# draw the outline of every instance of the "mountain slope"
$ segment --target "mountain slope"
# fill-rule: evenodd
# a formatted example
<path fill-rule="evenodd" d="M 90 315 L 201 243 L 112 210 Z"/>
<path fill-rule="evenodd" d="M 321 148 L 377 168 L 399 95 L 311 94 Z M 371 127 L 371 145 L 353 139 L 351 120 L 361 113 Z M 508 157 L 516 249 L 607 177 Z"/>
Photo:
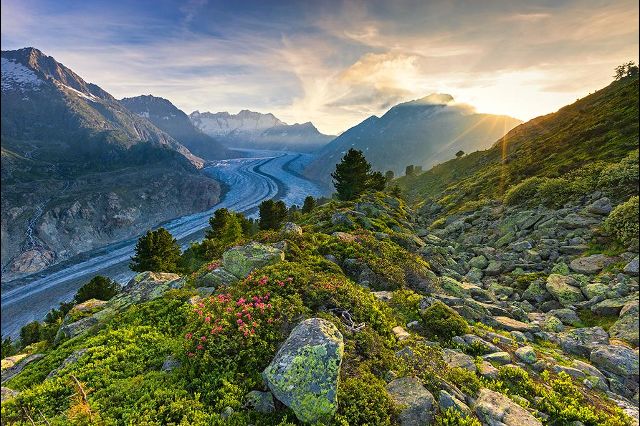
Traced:
<path fill-rule="evenodd" d="M 194 126 L 188 116 L 182 111 L 173 105 L 169 100 L 149 95 L 143 95 L 141 96 L 121 99 L 120 103 L 128 109 L 136 114 L 149 120 L 157 127 L 165 132 L 185 146 L 196 155 L 209 160 L 229 158 L 230 156 L 229 150 L 224 147 L 216 140 L 203 132 Z"/>
<path fill-rule="evenodd" d="M 33 47 L 2 53 L 1 139 L 2 151 L 2 259 L 3 280 L 17 273 L 34 272 L 65 258 L 116 240 L 137 235 L 142 230 L 175 216 L 205 209 L 217 201 L 220 191 L 218 183 L 200 173 L 203 161 L 174 139 L 147 120 L 132 113 L 108 93 L 95 84 L 88 83 L 70 69 Z"/>
<path fill-rule="evenodd" d="M 557 178 L 586 166 L 596 167 L 599 162 L 618 163 L 638 148 L 638 77 L 613 82 L 608 86 L 554 113 L 536 118 L 512 130 L 499 140 L 488 150 L 475 152 L 458 159 L 454 159 L 439 165 L 416 177 L 399 179 L 399 183 L 411 198 L 418 200 L 438 200 L 443 207 L 450 209 L 458 208 L 464 203 L 485 198 L 502 197 L 509 188 L 527 178 L 538 177 Z"/>
<path fill-rule="evenodd" d="M 319 132 L 311 122 L 290 125 L 280 120 L 272 114 L 264 114 L 247 110 L 243 110 L 236 114 L 225 112 L 212 113 L 195 111 L 189 116 L 194 125 L 207 134 L 221 141 L 230 147 L 281 150 L 287 150 L 309 152 L 316 150 L 333 139 L 333 136 L 325 135 Z"/>
<path fill-rule="evenodd" d="M 391 109 L 381 117 L 372 116 L 342 134 L 320 150 L 317 159 L 306 169 L 305 174 L 314 179 L 327 180 L 330 173 L 348 149 L 355 148 L 363 151 L 374 167 L 379 170 L 393 170 L 396 174 L 403 173 L 406 166 L 412 164 L 427 168 L 453 157 L 458 150 L 472 151 L 486 147 L 520 122 L 510 117 L 474 113 L 466 107 L 453 104 L 453 98 L 448 95 L 434 94 L 418 100 L 397 105 Z"/>

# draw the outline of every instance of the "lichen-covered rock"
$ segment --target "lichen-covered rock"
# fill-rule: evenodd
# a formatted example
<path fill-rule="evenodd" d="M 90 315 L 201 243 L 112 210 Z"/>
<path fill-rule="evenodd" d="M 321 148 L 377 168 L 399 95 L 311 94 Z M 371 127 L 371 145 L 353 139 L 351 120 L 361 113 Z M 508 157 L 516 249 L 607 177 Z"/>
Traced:
<path fill-rule="evenodd" d="M 147 271 L 136 275 L 123 287 L 122 291 L 108 302 L 101 311 L 97 312 L 94 317 L 100 319 L 115 311 L 120 311 L 134 304 L 152 300 L 161 297 L 167 290 L 181 288 L 184 284 L 184 279 L 177 274 L 169 273 L 153 272 Z"/>
<path fill-rule="evenodd" d="M 525 346 L 516 350 L 515 353 L 516 357 L 526 364 L 531 364 L 535 363 L 537 358 L 534 349 L 530 346 Z"/>
<path fill-rule="evenodd" d="M 4 402 L 10 399 L 14 398 L 19 395 L 19 392 L 9 388 L 2 386 L 0 391 L 1 393 L 0 392 L 1 399 L 0 397 L 0 402 Z"/>
<path fill-rule="evenodd" d="M 337 384 L 344 348 L 343 337 L 333 324 L 320 318 L 312 318 L 302 322 L 296 326 L 263 373 L 264 378 L 274 396 L 285 405 L 292 409 L 298 419 L 303 422 L 309 423 L 322 422 L 331 419 L 337 408 Z"/>
<path fill-rule="evenodd" d="M 639 359 L 638 352 L 624 346 L 614 345 L 604 345 L 594 348 L 590 355 L 590 361 L 600 369 L 600 370 L 624 377 L 635 376 L 639 376 Z"/>
<path fill-rule="evenodd" d="M 575 259 L 570 262 L 569 267 L 574 271 L 581 274 L 595 274 L 601 271 L 605 267 L 615 262 L 615 258 L 610 257 L 602 254 L 596 254 L 585 257 L 581 257 Z"/>
<path fill-rule="evenodd" d="M 64 323 L 68 323 L 82 318 L 90 315 L 102 309 L 109 302 L 105 301 L 96 299 L 90 299 L 86 301 L 76 305 L 68 312 L 64 319 Z"/>
<path fill-rule="evenodd" d="M 9 367 L 2 370 L 0 382 L 3 384 L 15 376 L 23 370 L 25 366 L 44 357 L 44 354 L 33 354 L 22 358 L 17 362 Z"/>
<path fill-rule="evenodd" d="M 274 403 L 273 396 L 270 392 L 263 392 L 255 390 L 248 393 L 245 398 L 245 405 L 249 408 L 257 412 L 264 413 L 270 413 L 274 411 L 275 407 Z"/>
<path fill-rule="evenodd" d="M 449 409 L 452 409 L 460 413 L 461 417 L 466 417 L 471 415 L 471 411 L 468 406 L 457 398 L 453 396 L 449 393 L 444 390 L 440 390 L 439 395 L 438 404 L 441 411 L 445 411 Z"/>
<path fill-rule="evenodd" d="M 539 331 L 540 327 L 534 324 L 523 323 L 523 322 L 504 316 L 497 316 L 492 318 L 495 322 L 497 327 L 507 331 L 535 332 Z"/>
<path fill-rule="evenodd" d="M 99 320 L 94 316 L 89 316 L 91 317 L 86 317 L 72 323 L 63 325 L 59 328 L 57 332 L 54 340 L 54 344 L 58 345 L 57 344 L 64 340 L 72 338 L 81 334 L 91 329 L 94 325 L 98 324 Z"/>
<path fill-rule="evenodd" d="M 638 276 L 639 274 L 639 257 L 637 256 L 631 260 L 624 268 L 624 272 L 629 275 L 634 276 Z"/>
<path fill-rule="evenodd" d="M 540 426 L 543 424 L 526 410 L 501 393 L 495 392 L 484 388 L 481 389 L 478 397 L 474 405 L 475 412 L 484 425 L 499 426 Z"/>
<path fill-rule="evenodd" d="M 421 383 L 417 378 L 411 377 L 404 377 L 391 381 L 386 388 L 389 395 L 395 404 L 401 408 L 398 419 L 401 426 L 419 426 L 431 424 L 434 417 L 435 401 L 432 395 Z"/>
<path fill-rule="evenodd" d="M 472 357 L 466 354 L 450 349 L 444 348 L 443 358 L 444 360 L 450 368 L 461 368 L 467 370 L 471 372 L 476 372 L 476 366 Z"/>
<path fill-rule="evenodd" d="M 497 352 L 489 354 L 482 356 L 483 359 L 490 362 L 499 364 L 500 365 L 506 365 L 511 363 L 511 357 L 509 353 L 508 352 L 500 351 L 502 352 Z"/>
<path fill-rule="evenodd" d="M 635 346 L 639 346 L 639 308 L 637 300 L 632 300 L 625 305 L 620 312 L 619 319 L 610 327 L 609 331 L 611 338 L 621 339 L 630 343 Z"/>
<path fill-rule="evenodd" d="M 548 276 L 546 283 L 546 290 L 550 293 L 564 306 L 572 306 L 579 302 L 584 301 L 584 297 L 579 287 L 579 283 L 571 277 L 556 274 L 552 274 Z"/>
<path fill-rule="evenodd" d="M 607 345 L 609 342 L 609 337 L 606 331 L 600 327 L 591 327 L 589 328 L 579 328 L 560 333 L 558 335 L 558 340 L 561 347 L 566 353 L 583 356 L 583 357 L 588 358 L 593 348 L 599 345 Z"/>
<path fill-rule="evenodd" d="M 47 376 L 47 378 L 55 377 L 61 370 L 68 366 L 76 363 L 80 358 L 80 357 L 86 353 L 87 349 L 83 349 L 77 350 L 70 355 L 56 368 L 50 372 Z"/>
<path fill-rule="evenodd" d="M 297 235 L 299 236 L 303 234 L 303 229 L 298 225 L 292 222 L 288 222 L 284 224 L 282 229 L 282 233 L 286 235 Z"/>
<path fill-rule="evenodd" d="M 253 270 L 266 266 L 278 263 L 284 260 L 284 251 L 261 243 L 253 242 L 246 245 L 232 248 L 223 253 L 223 261 L 224 269 L 238 278 L 242 279 L 249 275 Z"/>
<path fill-rule="evenodd" d="M 218 288 L 216 287 L 229 285 L 237 281 L 238 281 L 238 277 L 232 274 L 222 267 L 218 267 L 209 272 L 203 276 L 198 280 L 198 285 L 205 287 Z"/>

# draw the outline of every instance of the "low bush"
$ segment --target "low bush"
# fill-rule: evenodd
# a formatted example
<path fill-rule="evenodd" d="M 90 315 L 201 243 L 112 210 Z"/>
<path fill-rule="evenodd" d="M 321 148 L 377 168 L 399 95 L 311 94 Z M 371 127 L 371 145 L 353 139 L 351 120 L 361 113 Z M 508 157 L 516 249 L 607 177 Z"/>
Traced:
<path fill-rule="evenodd" d="M 336 423 L 339 425 L 349 426 L 364 425 L 378 425 L 383 426 L 392 424 L 392 417 L 394 413 L 394 406 L 385 388 L 385 382 L 377 378 L 371 374 L 367 374 L 362 377 L 350 377 L 340 382 L 338 391 L 339 409 L 336 418 Z"/>
<path fill-rule="evenodd" d="M 532 201 L 537 194 L 539 187 L 546 179 L 535 176 L 526 179 L 508 189 L 503 200 L 505 204 L 510 206 L 528 203 Z"/>
<path fill-rule="evenodd" d="M 455 336 L 461 335 L 468 332 L 468 323 L 455 311 L 441 302 L 438 301 L 426 309 L 421 312 L 422 322 L 428 337 L 444 342 L 448 342 Z"/>
<path fill-rule="evenodd" d="M 638 245 L 639 231 L 639 224 L 638 220 L 639 210 L 639 196 L 634 196 L 625 202 L 615 207 L 605 221 L 604 227 L 614 238 L 627 247 L 631 246 L 637 249 Z"/>

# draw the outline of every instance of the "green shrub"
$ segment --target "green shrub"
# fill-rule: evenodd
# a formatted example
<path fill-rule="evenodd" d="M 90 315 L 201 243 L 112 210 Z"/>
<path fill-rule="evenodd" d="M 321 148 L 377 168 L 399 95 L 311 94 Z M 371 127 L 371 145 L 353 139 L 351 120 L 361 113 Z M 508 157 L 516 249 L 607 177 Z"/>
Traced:
<path fill-rule="evenodd" d="M 625 202 L 615 207 L 605 221 L 604 226 L 609 233 L 621 243 L 628 247 L 629 246 L 638 247 L 639 227 L 638 217 L 639 213 L 639 196 L 634 196 Z"/>
<path fill-rule="evenodd" d="M 426 309 L 421 312 L 422 322 L 429 337 L 434 338 L 440 341 L 446 342 L 450 341 L 452 337 L 464 334 L 468 332 L 468 323 L 455 311 L 441 302 L 438 301 Z"/>
<path fill-rule="evenodd" d="M 404 323 L 420 320 L 419 309 L 419 303 L 422 298 L 422 296 L 411 290 L 401 289 L 393 292 L 392 297 L 389 303 L 395 314 L 399 316 Z"/>
<path fill-rule="evenodd" d="M 572 188 L 571 181 L 565 178 L 550 178 L 541 182 L 538 188 L 538 197 L 540 201 L 547 206 L 556 207 L 562 206 L 565 203 L 574 195 Z"/>
<path fill-rule="evenodd" d="M 384 382 L 371 374 L 368 374 L 362 377 L 350 377 L 340 381 L 338 392 L 339 408 L 336 419 L 340 423 L 351 426 L 364 425 L 391 425 L 391 418 L 394 412 L 394 406 L 386 391 Z"/>
<path fill-rule="evenodd" d="M 447 380 L 454 384 L 464 393 L 472 395 L 476 395 L 483 386 L 481 381 L 475 373 L 465 369 L 457 367 L 451 368 L 446 371 L 446 376 Z"/>
<path fill-rule="evenodd" d="M 503 200 L 506 205 L 514 205 L 525 204 L 533 200 L 537 194 L 539 186 L 547 179 L 535 176 L 526 179 L 508 189 Z"/>
<path fill-rule="evenodd" d="M 480 422 L 477 418 L 468 416 L 464 417 L 461 412 L 457 410 L 452 407 L 450 407 L 437 415 L 435 419 L 434 426 L 481 426 Z"/>
<path fill-rule="evenodd" d="M 96 276 L 87 283 L 82 286 L 77 292 L 74 298 L 76 304 L 84 302 L 91 299 L 96 299 L 105 301 L 109 300 L 119 292 L 120 286 L 114 281 L 106 277 L 100 276 Z"/>

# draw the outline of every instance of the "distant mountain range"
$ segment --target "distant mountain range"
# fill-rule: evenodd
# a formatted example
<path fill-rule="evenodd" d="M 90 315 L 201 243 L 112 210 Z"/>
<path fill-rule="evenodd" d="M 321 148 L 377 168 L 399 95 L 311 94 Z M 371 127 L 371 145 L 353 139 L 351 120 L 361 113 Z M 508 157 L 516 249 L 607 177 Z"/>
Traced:
<path fill-rule="evenodd" d="M 168 134 L 186 147 L 194 154 L 208 160 L 227 158 L 231 155 L 228 149 L 221 145 L 217 140 L 203 132 L 194 125 L 186 114 L 175 106 L 168 100 L 163 98 L 150 95 L 143 95 L 141 96 L 121 99 L 120 103 L 128 109 L 136 114 L 149 120 L 157 127 Z"/>
<path fill-rule="evenodd" d="M 238 114 L 230 114 L 226 112 L 213 113 L 196 111 L 189 115 L 194 125 L 205 133 L 219 140 L 228 147 L 282 150 L 309 152 L 316 150 L 331 141 L 335 136 L 321 134 L 311 122 L 290 125 L 280 120 L 271 113 L 265 114 L 242 109 Z"/>
<path fill-rule="evenodd" d="M 95 84 L 88 83 L 70 69 L 33 47 L 2 52 L 1 142 L 2 150 L 2 274 L 34 272 L 65 258 L 116 240 L 133 236 L 156 224 L 174 217 L 206 209 L 218 201 L 220 188 L 217 182 L 200 172 L 204 161 L 171 136 L 145 118 L 133 113 L 115 98 Z M 227 151 L 218 145 L 222 156 Z"/>
<path fill-rule="evenodd" d="M 495 141 L 521 122 L 513 117 L 475 113 L 470 107 L 456 104 L 451 96 L 446 94 L 433 94 L 424 98 L 396 105 L 381 117 L 371 116 L 359 124 L 347 130 L 317 152 L 317 158 L 305 169 L 305 174 L 310 178 L 327 182 L 331 179 L 330 174 L 347 150 L 351 148 L 362 150 L 375 169 L 382 171 L 393 170 L 397 175 L 404 173 L 406 165 L 417 165 L 427 168 L 454 157 L 459 150 L 470 152 L 489 147 Z"/>

